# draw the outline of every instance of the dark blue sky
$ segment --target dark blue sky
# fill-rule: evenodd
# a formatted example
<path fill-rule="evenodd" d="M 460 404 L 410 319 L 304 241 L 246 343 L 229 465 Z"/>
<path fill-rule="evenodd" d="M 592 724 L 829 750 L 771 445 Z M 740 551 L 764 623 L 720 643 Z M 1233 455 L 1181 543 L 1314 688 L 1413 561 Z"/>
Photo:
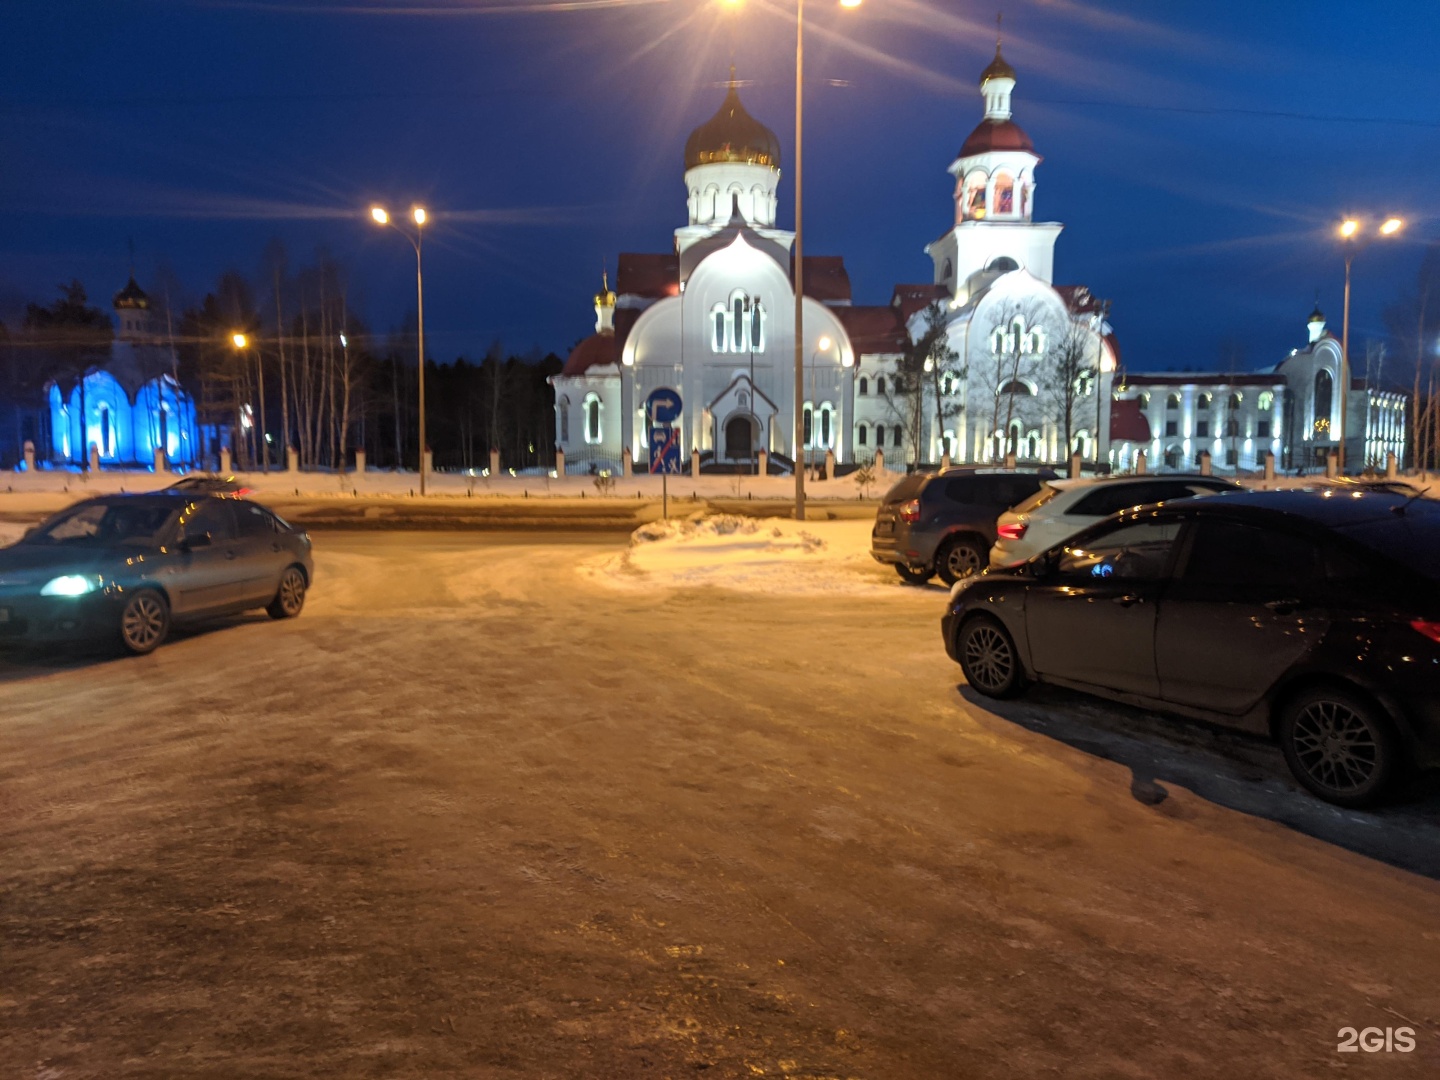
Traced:
<path fill-rule="evenodd" d="M 227 267 L 255 275 L 266 241 L 279 236 L 298 262 L 324 244 L 350 268 L 352 302 L 382 334 L 413 309 L 413 254 L 400 238 L 366 224 L 368 203 L 423 201 L 435 216 L 426 254 L 427 336 L 437 359 L 479 354 L 496 337 L 510 350 L 565 350 L 590 330 L 599 268 L 621 251 L 665 251 L 685 214 L 681 152 L 686 134 L 715 111 L 733 58 L 749 110 L 779 132 L 787 154 L 781 225 L 792 224 L 793 1 L 749 0 L 737 16 L 709 0 L 311 0 L 26 0 L 8 5 L 0 62 L 0 319 L 74 276 L 106 300 L 126 277 L 130 237 L 143 285 L 168 267 L 193 303 Z M 1356 258 L 1352 334 L 1358 343 L 1384 332 L 1381 309 L 1411 287 L 1425 244 L 1437 239 L 1440 9 L 1430 0 L 1367 3 L 1215 0 L 1083 4 L 1069 0 L 1006 2 L 1006 57 L 1018 71 L 1015 114 L 1041 153 L 1036 217 L 1067 224 L 1057 246 L 1056 278 L 1108 296 L 1130 370 L 1218 364 L 1225 341 L 1243 341 L 1248 366 L 1273 363 L 1299 343 L 1316 290 L 1338 333 L 1344 267 L 1330 227 L 1343 213 L 1402 214 L 1410 224 L 1401 242 L 1377 242 Z M 806 177 L 807 252 L 844 254 L 859 303 L 885 303 L 894 282 L 930 280 L 923 246 L 952 222 L 950 161 L 982 113 L 975 79 L 994 51 L 994 6 L 948 0 L 870 0 L 857 12 L 841 12 L 831 0 L 809 0 Z"/>

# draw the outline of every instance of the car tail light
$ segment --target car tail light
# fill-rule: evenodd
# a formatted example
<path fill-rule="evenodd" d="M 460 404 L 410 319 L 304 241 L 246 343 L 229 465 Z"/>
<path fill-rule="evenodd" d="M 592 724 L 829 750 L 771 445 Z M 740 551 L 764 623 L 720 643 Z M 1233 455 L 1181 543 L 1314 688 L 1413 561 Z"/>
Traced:
<path fill-rule="evenodd" d="M 1021 540 L 1028 529 L 1028 523 L 1020 522 L 999 524 L 997 528 L 997 534 L 1001 539 L 1012 540 Z"/>
<path fill-rule="evenodd" d="M 1436 643 L 1440 643 L 1440 622 L 1435 621 L 1419 620 L 1417 619 L 1410 622 L 1411 627 Z"/>
<path fill-rule="evenodd" d="M 912 524 L 917 523 L 920 519 L 920 503 L 918 499 L 912 499 L 899 508 L 899 517 L 901 521 Z"/>

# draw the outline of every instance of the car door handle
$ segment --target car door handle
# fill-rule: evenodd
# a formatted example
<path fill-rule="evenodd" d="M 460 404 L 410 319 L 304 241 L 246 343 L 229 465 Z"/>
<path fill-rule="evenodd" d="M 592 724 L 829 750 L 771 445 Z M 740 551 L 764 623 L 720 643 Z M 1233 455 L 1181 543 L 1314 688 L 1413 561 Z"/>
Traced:
<path fill-rule="evenodd" d="M 1112 598 L 1112 602 L 1123 607 L 1129 607 L 1142 601 L 1142 597 L 1132 594 L 1125 594 Z"/>
<path fill-rule="evenodd" d="M 1287 615 L 1292 613 L 1301 607 L 1301 602 L 1297 599 L 1279 599 L 1265 603 L 1264 606 L 1273 613 L 1280 615 Z"/>

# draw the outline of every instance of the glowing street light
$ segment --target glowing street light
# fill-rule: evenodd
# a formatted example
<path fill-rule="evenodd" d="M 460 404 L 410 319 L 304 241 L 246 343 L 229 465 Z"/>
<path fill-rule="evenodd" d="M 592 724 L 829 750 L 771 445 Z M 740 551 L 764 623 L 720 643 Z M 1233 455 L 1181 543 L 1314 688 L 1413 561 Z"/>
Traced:
<path fill-rule="evenodd" d="M 1336 435 L 1338 467 L 1343 471 L 1345 451 L 1344 440 L 1346 436 L 1344 397 L 1350 386 L 1350 366 L 1348 345 L 1351 287 L 1351 266 L 1354 256 L 1365 241 L 1373 238 L 1364 234 L 1362 221 L 1354 218 L 1346 218 L 1337 229 L 1344 246 L 1345 258 L 1345 274 L 1341 348 L 1342 356 L 1341 402 L 1339 430 Z M 1404 227 L 1403 219 L 1392 216 L 1385 219 L 1379 226 L 1374 235 L 1388 238 L 1397 235 Z"/>
<path fill-rule="evenodd" d="M 253 351 L 256 366 L 257 388 L 260 416 L 260 437 L 257 443 L 259 448 L 262 473 L 268 474 L 268 451 L 269 437 L 265 415 L 265 399 L 263 375 L 263 362 L 258 345 Z M 238 331 L 231 334 L 231 342 L 236 351 L 243 354 L 251 345 L 248 335 L 243 332 Z M 246 417 L 242 412 L 242 428 L 251 426 L 246 422 Z"/>
<path fill-rule="evenodd" d="M 418 364 L 419 462 L 419 489 L 422 496 L 426 494 L 426 425 L 423 294 L 422 233 L 428 219 L 427 211 L 419 206 L 413 207 L 411 214 L 415 227 L 413 234 L 392 221 L 388 211 L 378 205 L 371 208 L 371 217 L 377 225 L 393 227 L 407 239 L 415 250 L 417 262 Z"/>

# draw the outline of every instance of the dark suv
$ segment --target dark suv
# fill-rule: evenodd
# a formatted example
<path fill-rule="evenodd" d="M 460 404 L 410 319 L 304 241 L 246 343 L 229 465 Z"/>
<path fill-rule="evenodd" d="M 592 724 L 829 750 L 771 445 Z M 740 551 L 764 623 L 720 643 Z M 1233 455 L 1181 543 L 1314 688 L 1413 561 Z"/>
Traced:
<path fill-rule="evenodd" d="M 937 573 L 948 585 L 982 570 L 988 563 L 989 551 L 996 538 L 996 519 L 1002 512 L 1039 492 L 1042 482 L 1055 476 L 1051 470 L 1023 471 L 977 468 L 965 468 L 905 477 L 885 494 L 872 531 L 872 556 L 879 562 L 892 564 L 907 582 L 920 585 Z"/>

